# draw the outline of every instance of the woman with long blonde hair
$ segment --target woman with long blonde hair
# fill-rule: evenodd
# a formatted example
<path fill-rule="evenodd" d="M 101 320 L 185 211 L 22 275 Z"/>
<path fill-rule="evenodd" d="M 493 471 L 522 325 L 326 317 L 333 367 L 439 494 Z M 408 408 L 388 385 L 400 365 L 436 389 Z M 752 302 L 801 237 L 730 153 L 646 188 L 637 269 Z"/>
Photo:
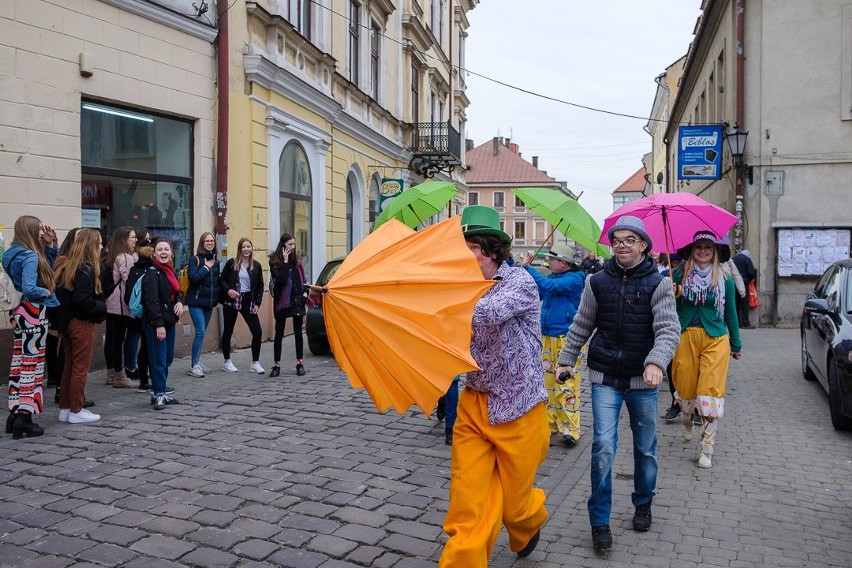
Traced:
<path fill-rule="evenodd" d="M 244 237 L 239 240 L 237 248 L 237 257 L 229 259 L 225 264 L 220 275 L 220 291 L 223 308 L 223 329 L 220 346 L 225 360 L 221 368 L 227 372 L 237 372 L 238 370 L 230 358 L 231 347 L 230 343 L 238 313 L 242 315 L 252 334 L 251 352 L 252 358 L 251 372 L 262 374 L 266 373 L 259 361 L 262 336 L 262 330 L 257 312 L 263 298 L 264 286 L 261 265 L 253 259 L 253 244 L 248 238 Z"/>
<path fill-rule="evenodd" d="M 25 215 L 18 218 L 14 225 L 14 239 L 8 250 L 4 253 L 2 262 L 16 289 L 23 294 L 21 304 L 10 312 L 14 331 L 9 383 L 9 406 L 10 414 L 6 424 L 6 433 L 13 433 L 13 438 L 19 439 L 25 435 L 31 437 L 41 436 L 45 430 L 32 421 L 32 415 L 43 411 L 43 380 L 45 360 L 45 348 L 48 326 L 46 311 L 48 307 L 58 306 L 59 302 L 54 293 L 52 266 L 57 254 L 56 235 L 52 228 L 42 223 L 37 217 Z"/>
<path fill-rule="evenodd" d="M 94 347 L 94 325 L 106 319 L 107 309 L 102 294 L 100 259 L 102 240 L 99 230 L 82 227 L 77 233 L 68 253 L 56 271 L 55 283 L 57 289 L 62 288 L 70 294 L 70 319 L 62 334 L 62 345 L 66 356 L 61 382 L 59 408 L 59 422 L 86 423 L 98 421 L 101 417 L 84 408 L 84 394 Z"/>

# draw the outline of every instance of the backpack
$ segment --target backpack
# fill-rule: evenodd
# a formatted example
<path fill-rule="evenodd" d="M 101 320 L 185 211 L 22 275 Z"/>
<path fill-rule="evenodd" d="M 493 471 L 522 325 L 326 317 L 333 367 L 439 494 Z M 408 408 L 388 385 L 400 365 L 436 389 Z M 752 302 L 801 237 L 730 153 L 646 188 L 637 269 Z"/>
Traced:
<path fill-rule="evenodd" d="M 2 263 L 0 263 L 0 311 L 11 311 L 18 307 L 21 303 L 23 294 L 16 289 L 12 281 L 11 277 L 7 274 L 3 268 Z M 21 251 L 14 255 L 10 261 L 10 266 L 12 261 Z"/>
<path fill-rule="evenodd" d="M 142 301 L 142 287 L 144 276 L 148 268 L 157 270 L 152 266 L 145 268 L 134 265 L 130 270 L 128 276 L 124 299 L 133 317 L 137 318 L 141 318 L 143 314 L 144 308 Z"/>
<path fill-rule="evenodd" d="M 188 272 L 188 264 L 185 264 L 180 270 L 177 275 L 177 278 L 179 286 L 179 296 L 182 300 L 186 300 L 186 296 L 190 283 Z M 197 266 L 201 266 L 200 257 L 196 256 Z"/>

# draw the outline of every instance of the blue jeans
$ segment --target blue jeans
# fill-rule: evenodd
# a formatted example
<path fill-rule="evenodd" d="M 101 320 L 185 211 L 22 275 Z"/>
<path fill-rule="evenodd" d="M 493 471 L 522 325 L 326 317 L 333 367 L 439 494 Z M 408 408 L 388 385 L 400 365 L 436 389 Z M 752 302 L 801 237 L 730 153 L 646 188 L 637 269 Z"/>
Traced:
<path fill-rule="evenodd" d="M 459 376 L 456 376 L 453 380 L 449 388 L 444 397 L 445 401 L 445 430 L 452 430 L 457 416 L 457 412 L 459 392 Z"/>
<path fill-rule="evenodd" d="M 138 354 L 141 331 L 140 328 L 141 324 L 141 320 L 135 320 L 128 324 L 125 338 L 123 348 L 124 364 L 124 368 L 128 370 L 138 370 Z"/>
<path fill-rule="evenodd" d="M 601 384 L 592 384 L 593 436 L 591 462 L 591 494 L 588 500 L 588 509 L 591 526 L 609 525 L 612 504 L 612 467 L 617 449 L 618 437 L 618 425 L 622 403 L 626 403 L 633 437 L 634 477 L 634 490 L 631 496 L 633 505 L 637 506 L 650 503 L 654 497 L 658 467 L 656 455 L 656 423 L 658 392 L 656 388 L 637 390 L 627 389 L 623 391 Z"/>
<path fill-rule="evenodd" d="M 174 357 L 175 335 L 175 325 L 165 326 L 166 336 L 161 342 L 156 338 L 156 328 L 148 324 L 144 324 L 144 330 L 149 362 L 149 371 L 153 396 L 160 396 L 165 395 L 169 367 L 172 363 Z"/>
<path fill-rule="evenodd" d="M 195 329 L 195 334 L 192 345 L 191 366 L 195 366 L 199 363 L 201 350 L 206 330 L 212 315 L 212 309 L 209 309 L 196 306 L 190 306 L 189 311 L 192 322 Z"/>

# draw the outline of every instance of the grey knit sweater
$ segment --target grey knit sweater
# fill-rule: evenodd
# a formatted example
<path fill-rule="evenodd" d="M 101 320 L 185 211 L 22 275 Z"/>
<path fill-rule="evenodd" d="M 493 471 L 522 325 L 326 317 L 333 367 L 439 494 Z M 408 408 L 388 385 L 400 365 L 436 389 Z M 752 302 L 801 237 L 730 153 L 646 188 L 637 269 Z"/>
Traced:
<path fill-rule="evenodd" d="M 654 346 L 643 361 L 645 365 L 653 363 L 665 371 L 680 341 L 680 326 L 671 279 L 666 277 L 658 285 L 651 298 L 651 307 L 654 320 L 653 327 L 655 337 Z M 580 351 L 595 331 L 598 304 L 590 285 L 590 278 L 587 277 L 579 307 L 567 336 L 567 343 L 559 355 L 558 364 L 562 366 L 574 366 Z M 645 384 L 642 375 L 630 379 L 630 388 L 634 390 L 652 388 Z M 589 368 L 588 373 L 590 382 L 600 384 L 603 380 L 603 372 Z"/>

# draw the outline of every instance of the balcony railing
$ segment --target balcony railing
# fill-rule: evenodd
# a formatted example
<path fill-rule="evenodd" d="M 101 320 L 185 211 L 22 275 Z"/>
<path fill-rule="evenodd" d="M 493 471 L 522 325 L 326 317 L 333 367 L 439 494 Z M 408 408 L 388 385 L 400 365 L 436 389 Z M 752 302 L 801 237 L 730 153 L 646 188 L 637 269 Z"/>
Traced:
<path fill-rule="evenodd" d="M 431 177 L 440 170 L 452 171 L 454 167 L 461 164 L 461 135 L 447 122 L 429 122 L 425 123 L 412 123 L 411 142 L 410 147 L 413 156 L 408 167 L 426 177 Z"/>

